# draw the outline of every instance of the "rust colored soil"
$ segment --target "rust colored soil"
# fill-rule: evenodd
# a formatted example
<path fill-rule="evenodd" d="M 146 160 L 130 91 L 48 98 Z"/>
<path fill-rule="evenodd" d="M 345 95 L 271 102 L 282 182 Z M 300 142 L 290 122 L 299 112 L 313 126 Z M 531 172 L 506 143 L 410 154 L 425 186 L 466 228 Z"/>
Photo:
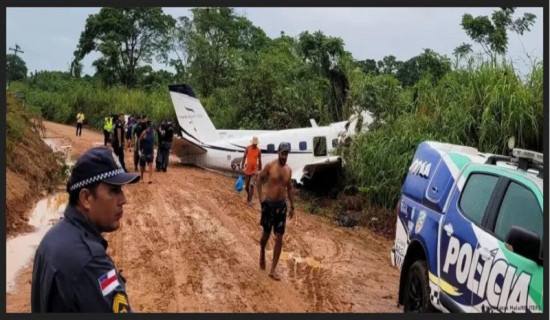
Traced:
<path fill-rule="evenodd" d="M 127 200 L 120 230 L 105 236 L 109 243 L 109 253 L 126 278 L 130 303 L 137 312 L 399 312 L 396 303 L 399 272 L 390 263 L 391 242 L 361 227 L 353 230 L 338 227 L 330 220 L 310 215 L 297 208 L 298 220 L 287 221 L 287 230 L 278 269 L 282 281 L 275 281 L 268 276 L 272 258 L 273 238 L 268 242 L 265 271 L 259 269 L 260 208 L 257 202 L 251 207 L 246 204 L 245 194 L 235 194 L 233 179 L 201 169 L 180 165 L 172 158 L 167 173 L 153 173 L 153 184 L 139 183 L 124 187 Z M 101 134 L 84 129 L 81 138 L 74 137 L 74 127 L 45 122 L 48 135 L 71 142 L 74 156 L 95 145 L 102 145 L 103 138 Z M 15 291 L 7 295 L 7 312 L 30 312 L 30 284 L 32 264 L 20 273 Z M 126 167 L 133 172 L 132 153 L 126 152 Z"/>

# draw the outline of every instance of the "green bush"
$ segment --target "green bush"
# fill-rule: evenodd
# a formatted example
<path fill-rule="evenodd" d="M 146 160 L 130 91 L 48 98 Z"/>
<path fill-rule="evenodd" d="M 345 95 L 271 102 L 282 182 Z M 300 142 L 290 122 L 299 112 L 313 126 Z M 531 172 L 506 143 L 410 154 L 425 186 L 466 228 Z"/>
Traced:
<path fill-rule="evenodd" d="M 418 105 L 408 105 L 405 98 L 407 93 L 393 88 L 390 80 L 380 82 L 367 86 L 371 91 L 370 96 L 374 97 L 382 118 L 386 123 L 354 139 L 349 149 L 341 151 L 346 161 L 345 175 L 348 183 L 358 185 L 366 200 L 371 204 L 391 209 L 395 207 L 400 195 L 400 190 L 416 148 L 421 141 L 433 140 L 475 147 L 484 152 L 503 154 L 507 151 L 506 142 L 510 136 L 516 137 L 517 147 L 539 151 L 543 151 L 543 134 L 542 65 L 537 66 L 526 81 L 521 81 L 509 65 L 494 66 L 487 63 L 449 72 L 439 83 L 435 84 L 429 79 L 423 79 L 417 84 L 418 96 Z M 394 97 L 395 104 L 388 104 L 382 101 Z M 389 93 L 377 96 L 380 91 Z"/>

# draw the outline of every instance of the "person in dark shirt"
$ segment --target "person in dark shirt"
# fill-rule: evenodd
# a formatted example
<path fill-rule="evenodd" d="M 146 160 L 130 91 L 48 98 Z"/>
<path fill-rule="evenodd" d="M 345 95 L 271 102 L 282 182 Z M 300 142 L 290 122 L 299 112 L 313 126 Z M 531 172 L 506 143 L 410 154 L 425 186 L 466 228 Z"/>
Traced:
<path fill-rule="evenodd" d="M 124 124 L 124 114 L 119 114 L 118 118 L 115 124 L 113 136 L 113 149 L 115 153 L 118 157 L 123 169 L 127 172 L 125 165 L 124 152 L 125 141 Z"/>
<path fill-rule="evenodd" d="M 133 116 L 129 116 L 128 121 L 126 127 L 125 136 L 126 146 L 126 151 L 132 152 L 132 128 L 134 124 L 135 120 Z"/>
<path fill-rule="evenodd" d="M 153 171 L 152 164 L 154 157 L 154 145 L 155 133 L 151 122 L 147 120 L 146 125 L 146 130 L 142 132 L 140 137 L 138 141 L 138 147 L 140 154 L 141 179 L 143 179 L 143 175 L 145 170 L 146 163 L 149 171 L 149 179 L 148 183 L 151 184 L 152 182 L 152 173 Z"/>
<path fill-rule="evenodd" d="M 161 171 L 166 172 L 167 170 L 168 162 L 174 131 L 172 124 L 169 120 L 165 119 L 162 123 L 158 130 L 157 134 L 158 138 L 158 146 L 156 162 L 156 171 L 160 172 Z"/>
<path fill-rule="evenodd" d="M 113 261 L 106 252 L 108 244 L 101 234 L 105 232 L 113 232 L 119 228 L 126 199 L 122 189 L 123 185 L 139 181 L 140 177 L 136 174 L 126 173 L 112 151 L 106 147 L 98 147 L 87 150 L 80 158 L 74 166 L 66 188 L 69 195 L 69 202 L 62 219 L 47 232 L 38 247 L 34 259 L 31 287 L 31 312 L 36 313 L 57 312 L 105 312 L 124 313 L 133 312 L 126 291 L 126 280 L 116 268 Z"/>
<path fill-rule="evenodd" d="M 140 158 L 138 147 L 139 139 L 142 133 L 146 128 L 147 117 L 148 116 L 144 115 L 138 121 L 134 130 L 135 145 L 134 154 L 134 162 L 135 170 L 137 173 L 138 169 L 138 165 Z"/>

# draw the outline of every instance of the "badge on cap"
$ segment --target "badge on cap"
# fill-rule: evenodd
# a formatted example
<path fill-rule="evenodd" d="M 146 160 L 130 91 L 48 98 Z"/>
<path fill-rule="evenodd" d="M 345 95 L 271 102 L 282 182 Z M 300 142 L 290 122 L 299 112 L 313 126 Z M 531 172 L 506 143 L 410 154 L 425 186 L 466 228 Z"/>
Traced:
<path fill-rule="evenodd" d="M 118 168 L 122 168 L 122 166 L 117 156 L 114 152 L 113 150 L 112 155 L 115 162 L 118 167 Z"/>

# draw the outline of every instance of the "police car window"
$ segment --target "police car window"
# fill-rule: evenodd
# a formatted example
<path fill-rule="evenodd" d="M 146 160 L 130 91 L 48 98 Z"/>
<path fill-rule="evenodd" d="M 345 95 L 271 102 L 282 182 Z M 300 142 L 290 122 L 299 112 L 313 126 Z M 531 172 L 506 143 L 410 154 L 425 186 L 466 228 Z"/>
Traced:
<path fill-rule="evenodd" d="M 498 177 L 484 174 L 472 174 L 466 183 L 460 201 L 460 207 L 463 215 L 476 224 L 481 225 L 485 211 L 490 200 L 493 191 L 498 181 Z"/>
<path fill-rule="evenodd" d="M 497 237 L 504 241 L 508 233 L 512 226 L 517 226 L 525 228 L 534 232 L 542 239 L 543 229 L 543 218 L 540 206 L 534 194 L 530 191 L 517 183 L 511 182 L 503 199 L 497 218 L 494 232 Z"/>

